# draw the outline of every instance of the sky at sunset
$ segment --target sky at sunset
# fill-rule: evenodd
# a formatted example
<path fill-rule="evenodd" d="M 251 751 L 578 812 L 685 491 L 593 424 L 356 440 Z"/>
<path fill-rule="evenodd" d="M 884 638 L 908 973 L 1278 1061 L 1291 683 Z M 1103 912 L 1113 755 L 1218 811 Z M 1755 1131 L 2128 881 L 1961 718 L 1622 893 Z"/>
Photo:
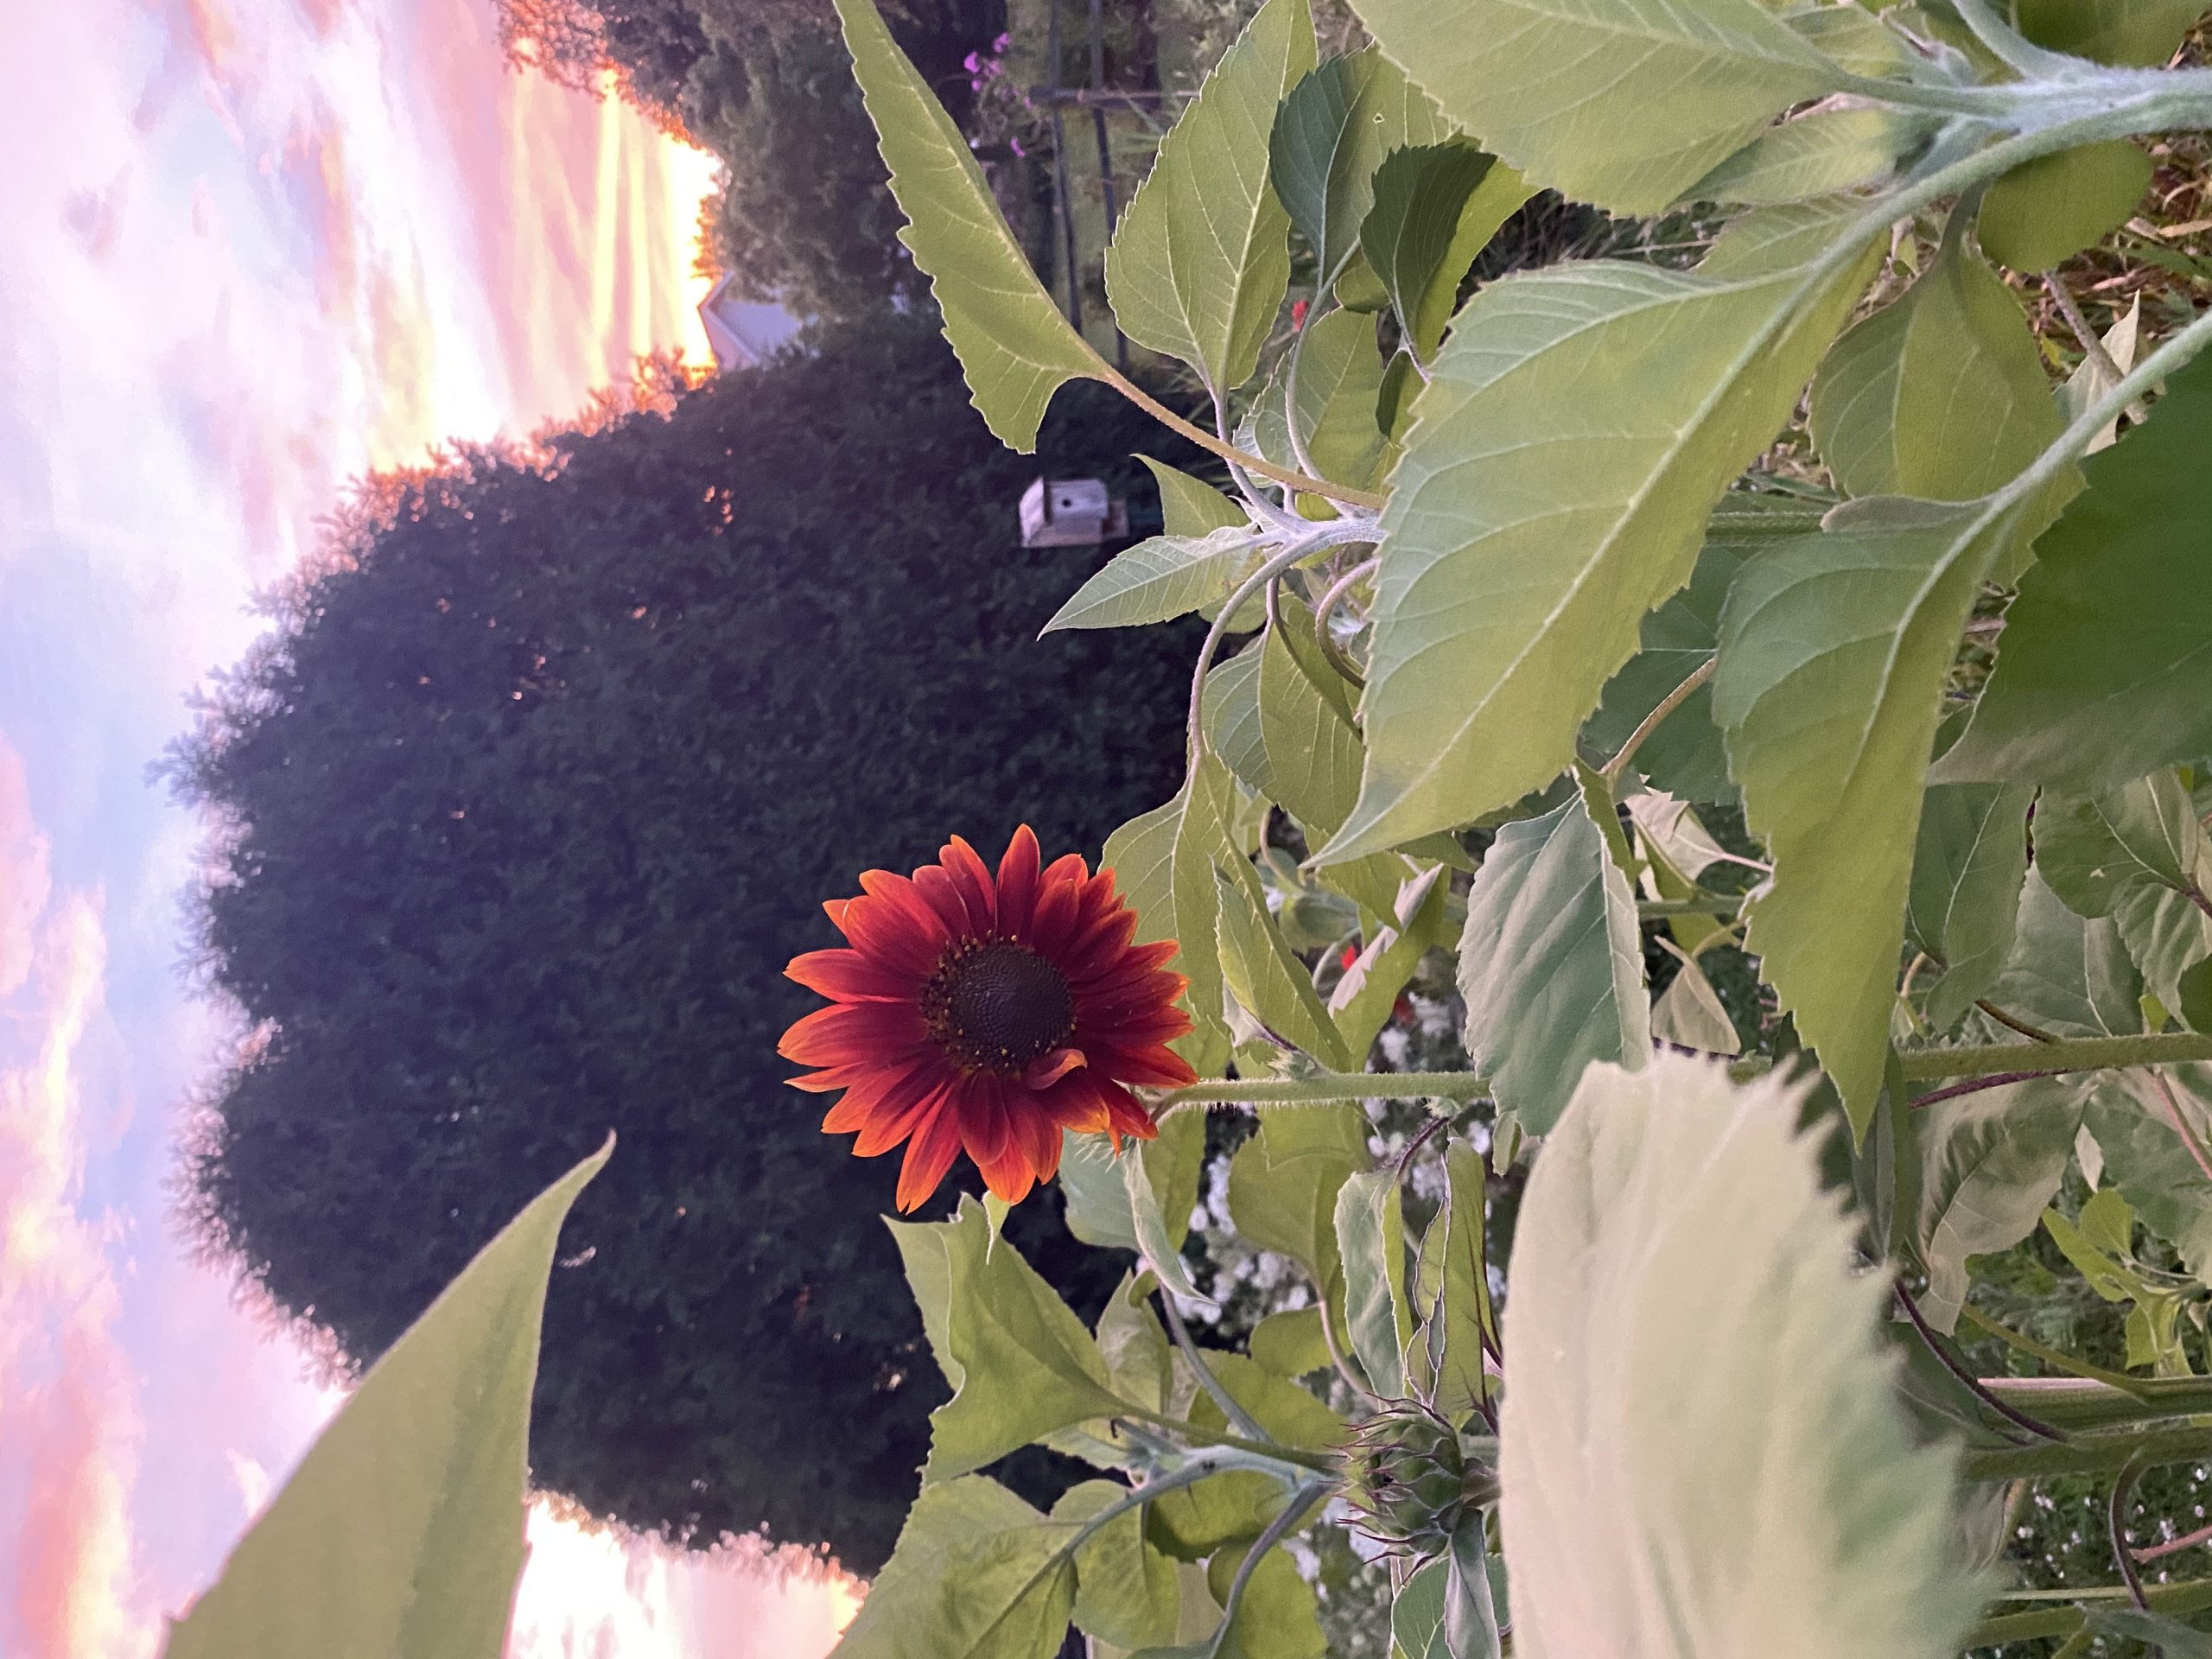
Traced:
<path fill-rule="evenodd" d="M 490 0 L 0 0 L 0 1654 L 10 1659 L 143 1659 L 337 1402 L 235 1300 L 225 1274 L 194 1262 L 168 1217 L 174 1139 L 189 1096 L 236 1035 L 182 988 L 181 903 L 200 831 L 146 775 L 208 671 L 236 659 L 256 630 L 249 598 L 313 545 L 316 518 L 362 468 L 419 459 L 438 439 L 520 432 L 574 408 L 645 351 L 678 344 L 702 358 L 690 245 L 711 165 L 628 114 L 502 70 Z M 818 1659 L 851 1603 L 836 1586 L 772 1586 L 725 1565 L 703 1568 L 535 1515 L 512 1652 L 533 1659 Z"/>

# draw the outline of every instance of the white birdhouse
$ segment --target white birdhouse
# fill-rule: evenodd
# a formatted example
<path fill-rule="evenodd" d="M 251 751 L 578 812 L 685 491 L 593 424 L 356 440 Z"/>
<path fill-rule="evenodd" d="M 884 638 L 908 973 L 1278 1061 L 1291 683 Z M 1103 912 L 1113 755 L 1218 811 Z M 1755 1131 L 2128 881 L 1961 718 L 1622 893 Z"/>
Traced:
<path fill-rule="evenodd" d="M 1104 481 L 1096 479 L 1047 479 L 1039 477 L 1025 492 L 1019 505 L 1023 546 L 1032 548 L 1091 545 L 1128 534 L 1127 505 L 1110 498 Z"/>

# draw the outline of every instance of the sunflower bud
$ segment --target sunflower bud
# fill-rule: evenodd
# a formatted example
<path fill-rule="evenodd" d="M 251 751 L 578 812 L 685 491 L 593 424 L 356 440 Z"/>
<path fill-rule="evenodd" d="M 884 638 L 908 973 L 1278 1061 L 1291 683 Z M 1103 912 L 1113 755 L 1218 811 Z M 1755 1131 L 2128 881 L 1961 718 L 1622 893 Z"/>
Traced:
<path fill-rule="evenodd" d="M 1469 1505 L 1488 1502 L 1497 1490 L 1491 1470 L 1465 1458 L 1457 1433 L 1445 1419 L 1416 1400 L 1391 1401 L 1360 1425 L 1348 1447 L 1346 1497 L 1355 1510 L 1354 1529 L 1389 1549 L 1424 1556 L 1445 1548 Z"/>

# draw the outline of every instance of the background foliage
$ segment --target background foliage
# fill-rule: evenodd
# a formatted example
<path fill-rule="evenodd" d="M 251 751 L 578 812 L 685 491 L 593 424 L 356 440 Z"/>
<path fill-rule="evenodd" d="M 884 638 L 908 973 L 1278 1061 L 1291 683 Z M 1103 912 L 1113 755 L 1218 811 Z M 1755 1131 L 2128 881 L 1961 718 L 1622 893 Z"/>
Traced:
<path fill-rule="evenodd" d="M 860 1163 L 818 1132 L 819 1101 L 789 1091 L 774 1040 L 808 999 L 780 976 L 785 960 L 833 937 L 817 906 L 868 867 L 912 868 L 957 830 L 993 849 L 1026 819 L 1052 848 L 1097 850 L 1107 830 L 1173 785 L 1188 633 L 1034 635 L 1085 565 L 1082 553 L 1020 550 L 1014 503 L 1034 468 L 985 433 L 930 321 L 914 318 L 826 334 L 816 352 L 682 393 L 672 407 L 556 440 L 543 464 L 476 450 L 362 502 L 338 524 L 325 570 L 279 597 L 272 636 L 219 690 L 172 766 L 181 791 L 231 827 L 202 905 L 207 977 L 259 1032 L 249 1058 L 216 1086 L 193 1177 L 201 1226 L 288 1311 L 327 1327 L 355 1360 L 373 1359 L 527 1195 L 617 1128 L 624 1154 L 581 1201 L 550 1300 L 533 1453 L 539 1479 L 601 1513 L 705 1541 L 764 1522 L 778 1540 L 830 1543 L 856 1572 L 880 1563 L 912 1493 L 930 1409 L 943 1397 L 881 1224 L 896 1162 Z M 1046 435 L 1052 461 L 1128 478 L 1141 416 L 1103 397 L 1065 409 Z M 1081 1305 L 1097 1301 L 1117 1269 L 1065 1242 L 1049 1203 L 1025 1209 L 1014 1230 Z"/>

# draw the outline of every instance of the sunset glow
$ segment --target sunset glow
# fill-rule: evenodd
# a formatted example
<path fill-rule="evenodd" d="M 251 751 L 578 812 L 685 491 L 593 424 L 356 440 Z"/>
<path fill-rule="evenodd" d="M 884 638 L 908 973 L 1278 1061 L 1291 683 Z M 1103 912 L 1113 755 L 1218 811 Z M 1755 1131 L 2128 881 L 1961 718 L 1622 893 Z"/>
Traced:
<path fill-rule="evenodd" d="M 716 165 L 612 102 L 582 98 L 502 67 L 491 0 L 77 0 L 0 11 L 0 211 L 11 228 L 0 245 L 0 603 L 11 642 L 0 658 L 0 1652 L 11 1659 L 143 1659 L 339 1402 L 303 1357 L 181 1242 L 172 1205 L 176 1136 L 193 1095 L 238 1037 L 181 982 L 180 905 L 203 832 L 146 777 L 208 672 L 238 658 L 259 628 L 250 599 L 315 547 L 319 518 L 365 468 L 417 462 L 446 441 L 518 435 L 575 410 L 645 353 L 674 347 L 706 365 L 693 239 Z M 853 1611 L 849 1586 L 768 1577 L 732 1557 L 701 1563 L 537 1514 L 516 1626 L 516 1658 L 817 1659 Z"/>

